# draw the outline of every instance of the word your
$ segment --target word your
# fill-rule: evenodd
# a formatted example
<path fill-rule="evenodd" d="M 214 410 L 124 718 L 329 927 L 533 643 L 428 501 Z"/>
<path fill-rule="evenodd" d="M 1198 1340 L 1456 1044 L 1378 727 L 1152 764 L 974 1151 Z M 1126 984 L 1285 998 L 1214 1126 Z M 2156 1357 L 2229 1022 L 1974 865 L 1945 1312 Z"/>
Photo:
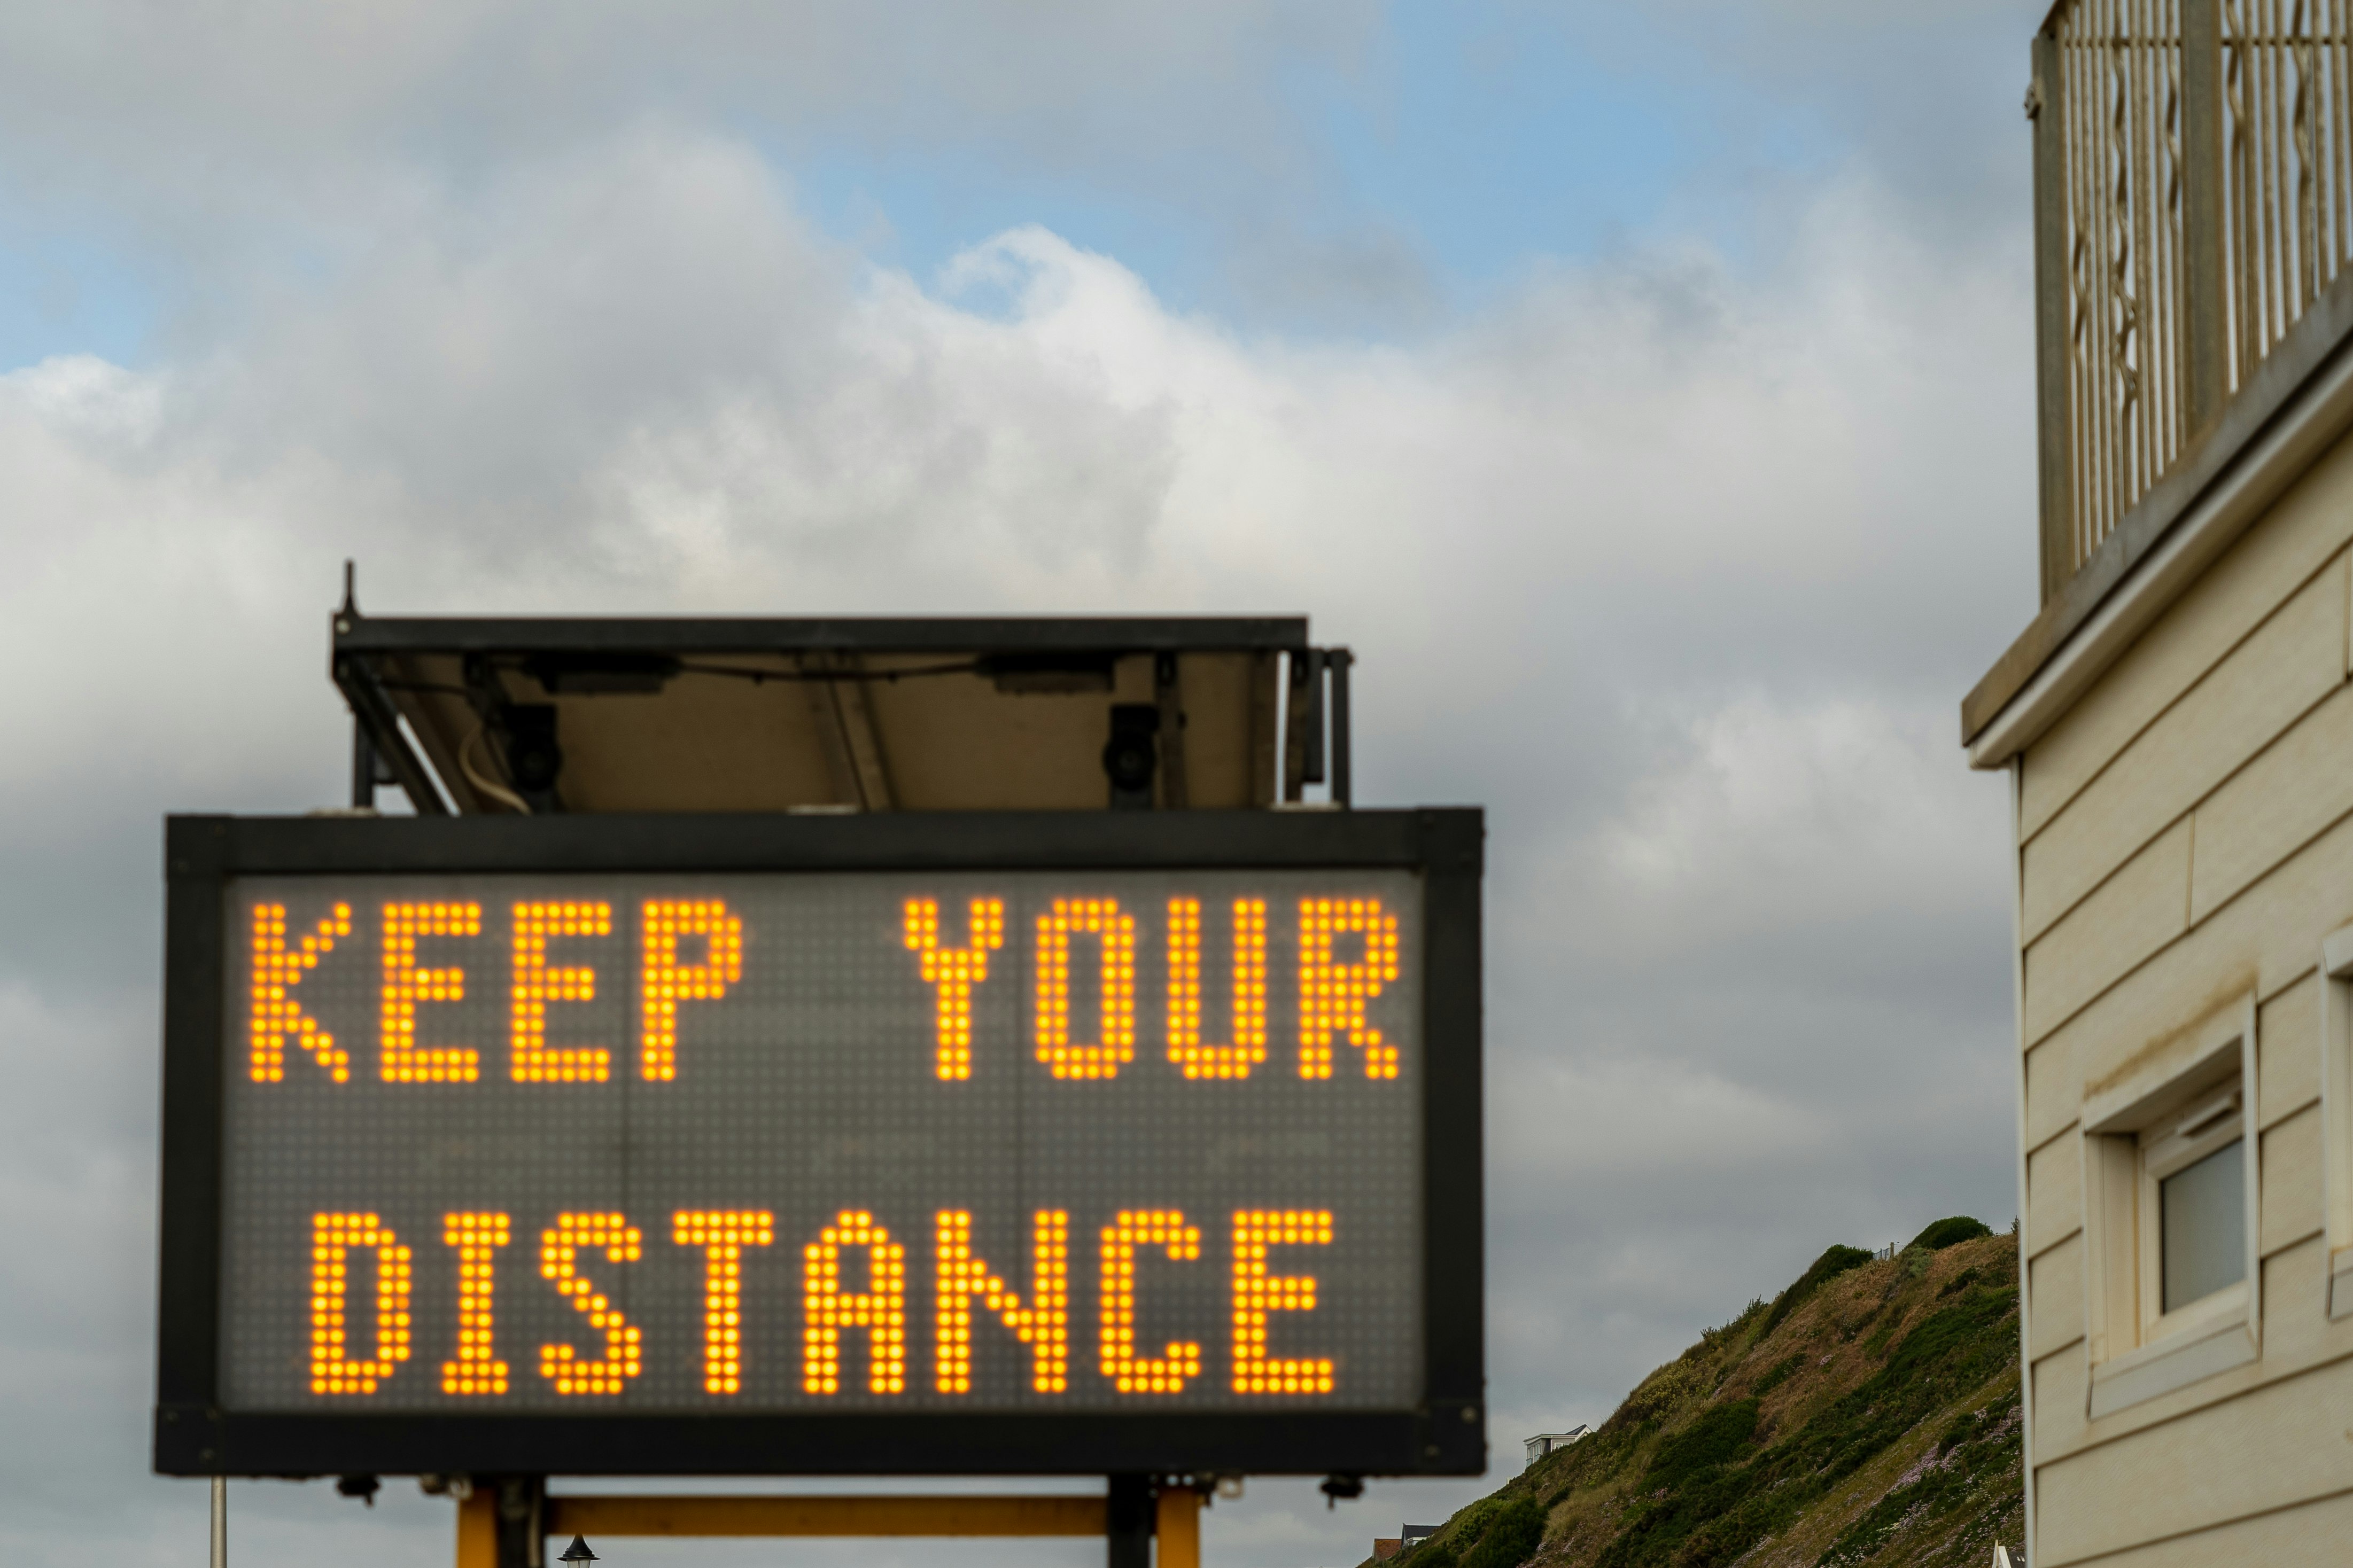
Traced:
<path fill-rule="evenodd" d="M 1034 1057 L 1057 1079 L 1109 1080 L 1137 1058 L 1138 920 L 1113 898 L 1056 899 L 1036 916 L 1029 949 Z M 1397 1079 L 1399 1052 L 1366 1017 L 1370 1003 L 1400 974 L 1399 921 L 1375 898 L 1307 897 L 1296 903 L 1297 1076 L 1310 1080 L 1333 1077 L 1337 1038 L 1359 1050 L 1366 1078 Z M 1227 1040 L 1205 1039 L 1201 946 L 1205 917 L 1199 900 L 1179 897 L 1166 900 L 1165 1057 L 1188 1079 L 1244 1079 L 1270 1059 L 1268 900 L 1244 898 L 1230 901 Z M 612 1076 L 615 1047 L 549 1043 L 550 1005 L 592 1001 L 599 992 L 595 967 L 550 962 L 554 942 L 614 934 L 614 906 L 606 900 L 518 900 L 509 909 L 506 950 L 508 1075 L 522 1083 L 604 1083 Z M 483 939 L 484 907 L 475 900 L 385 902 L 378 915 L 377 1072 L 385 1083 L 476 1083 L 483 1072 L 476 1047 L 418 1043 L 419 1007 L 464 1000 L 470 975 L 459 964 L 420 965 L 421 939 Z M 648 1082 L 677 1079 L 681 1007 L 721 999 L 744 977 L 746 923 L 721 900 L 645 900 L 638 908 L 637 1068 Z M 283 1082 L 290 1048 L 307 1055 L 337 1084 L 351 1081 L 353 1053 L 305 1010 L 297 993 L 306 976 L 354 931 L 352 906 L 338 902 L 306 931 L 292 931 L 285 904 L 262 901 L 250 909 L 248 1072 L 253 1082 Z M 972 1077 L 973 1004 L 1008 936 L 1004 900 L 982 896 L 966 900 L 960 944 L 953 946 L 936 899 L 904 900 L 900 937 L 916 960 L 913 977 L 934 991 L 934 1074 L 949 1082 Z M 1074 1038 L 1072 992 L 1078 939 L 1093 950 L 1095 1039 Z"/>
<path fill-rule="evenodd" d="M 943 1209 L 933 1219 L 932 1383 L 941 1394 L 971 1392 L 976 1321 L 985 1314 L 1029 1351 L 1031 1389 L 1050 1395 L 1069 1390 L 1071 1363 L 1070 1214 L 1042 1209 L 1033 1215 L 1028 1291 L 1019 1294 L 972 1247 L 972 1214 Z M 412 1357 L 413 1249 L 375 1213 L 320 1213 L 311 1218 L 309 1362 L 311 1393 L 332 1395 L 372 1395 Z M 802 1247 L 800 1388 L 806 1395 L 834 1396 L 845 1384 L 845 1334 L 863 1335 L 867 1393 L 892 1396 L 909 1387 L 906 1247 L 867 1210 L 842 1210 Z M 1335 1388 L 1334 1361 L 1268 1354 L 1269 1315 L 1315 1310 L 1317 1279 L 1270 1272 L 1271 1247 L 1331 1245 L 1335 1223 L 1328 1210 L 1237 1210 L 1229 1223 L 1229 1377 L 1234 1393 L 1279 1395 L 1327 1394 Z M 644 1258 L 645 1234 L 620 1213 L 564 1213 L 538 1238 L 538 1273 L 585 1318 L 601 1342 L 594 1360 L 568 1342 L 538 1346 L 536 1373 L 561 1395 L 617 1395 L 645 1369 L 645 1336 L 582 1269 L 584 1253 L 623 1266 Z M 1204 1234 L 1178 1210 L 1122 1210 L 1096 1234 L 1098 1277 L 1094 1370 L 1121 1394 L 1176 1394 L 1204 1373 L 1200 1343 L 1171 1341 L 1154 1357 L 1138 1353 L 1136 1257 L 1154 1248 L 1180 1262 L 1200 1258 Z M 702 1253 L 703 1304 L 701 1363 L 704 1392 L 724 1397 L 742 1393 L 745 1369 L 744 1254 L 775 1243 L 775 1215 L 758 1210 L 681 1210 L 670 1216 L 670 1241 Z M 512 1373 L 496 1349 L 496 1257 L 514 1237 L 509 1214 L 468 1212 L 444 1215 L 441 1240 L 456 1256 L 459 1330 L 453 1358 L 439 1366 L 440 1392 L 463 1397 L 508 1394 Z M 367 1354 L 353 1355 L 353 1253 L 373 1254 L 375 1280 Z M 867 1287 L 844 1289 L 843 1260 L 862 1254 Z"/>

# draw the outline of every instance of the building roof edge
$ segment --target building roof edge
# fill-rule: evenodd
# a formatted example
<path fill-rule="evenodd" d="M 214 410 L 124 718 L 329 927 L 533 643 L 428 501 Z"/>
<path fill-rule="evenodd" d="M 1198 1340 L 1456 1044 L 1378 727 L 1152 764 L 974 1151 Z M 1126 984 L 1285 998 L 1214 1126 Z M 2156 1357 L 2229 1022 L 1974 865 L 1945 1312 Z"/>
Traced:
<path fill-rule="evenodd" d="M 2353 422 L 2353 271 L 2348 270 L 2320 295 L 2169 471 L 2123 520 L 1961 701 L 1961 737 L 1974 768 L 2001 767 L 2041 735 L 2187 586 Z"/>

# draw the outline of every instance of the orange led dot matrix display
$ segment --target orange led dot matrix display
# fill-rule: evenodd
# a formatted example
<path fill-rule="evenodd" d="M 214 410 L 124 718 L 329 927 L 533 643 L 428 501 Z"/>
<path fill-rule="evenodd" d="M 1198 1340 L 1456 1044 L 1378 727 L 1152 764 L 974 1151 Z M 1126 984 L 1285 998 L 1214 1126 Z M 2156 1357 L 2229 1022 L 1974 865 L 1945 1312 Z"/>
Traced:
<path fill-rule="evenodd" d="M 417 963 L 417 943 L 423 937 L 469 937 L 480 934 L 482 911 L 478 902 L 385 903 L 382 910 L 380 1019 L 380 1075 L 391 1083 L 472 1083 L 479 1078 L 479 1051 L 464 1047 L 417 1047 L 417 1006 L 426 1002 L 458 1002 L 465 998 L 465 971 L 460 967 L 422 968 Z"/>
<path fill-rule="evenodd" d="M 495 1355 L 494 1293 L 496 1253 L 512 1242 L 511 1216 L 502 1213 L 452 1213 L 444 1216 L 443 1244 L 456 1251 L 458 1262 L 457 1299 L 458 1339 L 455 1360 L 443 1363 L 440 1371 L 441 1389 L 446 1394 L 467 1395 L 505 1394 L 509 1390 L 510 1366 Z"/>
<path fill-rule="evenodd" d="M 1262 899 L 1236 899 L 1231 902 L 1230 1045 L 1207 1044 L 1202 1041 L 1201 905 L 1198 899 L 1176 898 L 1167 900 L 1166 1054 L 1187 1079 L 1247 1079 L 1255 1066 L 1267 1060 L 1267 905 Z"/>
<path fill-rule="evenodd" d="M 959 949 L 941 946 L 939 902 L 930 898 L 910 898 L 902 908 L 902 927 L 904 946 L 919 954 L 921 978 L 934 988 L 935 1077 L 945 1081 L 970 1079 L 972 1068 L 972 992 L 988 977 L 988 953 L 1002 947 L 1005 938 L 1004 907 L 1001 899 L 976 898 L 967 901 L 966 944 Z"/>
<path fill-rule="evenodd" d="M 935 1215 L 935 1387 L 942 1394 L 968 1394 L 972 1386 L 973 1300 L 977 1297 L 1031 1352 L 1031 1388 L 1039 1394 L 1060 1394 L 1068 1388 L 1068 1334 L 1069 1214 L 1061 1210 L 1039 1210 L 1033 1217 L 1030 1295 L 1027 1304 L 972 1251 L 973 1215 L 966 1210 L 946 1210 Z"/>
<path fill-rule="evenodd" d="M 743 975 L 744 923 L 720 900 L 647 900 L 642 908 L 641 1020 L 641 1074 L 648 1081 L 669 1081 L 677 1078 L 679 1007 L 681 1002 L 719 1000 Z M 691 937 L 703 938 L 708 947 L 702 963 L 680 963 L 681 941 Z"/>
<path fill-rule="evenodd" d="M 391 1376 L 411 1353 L 411 1251 L 375 1213 L 315 1213 L 311 1217 L 310 1289 L 310 1391 L 315 1394 L 374 1394 L 379 1382 Z M 364 1360 L 349 1358 L 350 1258 L 356 1249 L 373 1252 L 375 1277 L 372 1354 Z"/>
<path fill-rule="evenodd" d="M 744 1366 L 743 1261 L 746 1247 L 767 1247 L 774 1241 L 775 1217 L 771 1211 L 726 1210 L 723 1211 L 681 1211 L 673 1215 L 673 1240 L 681 1246 L 701 1247 L 704 1253 L 702 1387 L 712 1394 L 733 1395 L 742 1393 Z"/>
<path fill-rule="evenodd" d="M 1383 819 L 1357 862 L 1343 814 L 1159 814 L 1138 843 L 1109 814 L 1003 814 L 942 836 L 912 812 L 879 816 L 466 821 L 283 825 L 339 858 L 316 865 L 259 828 L 183 828 L 188 870 L 172 876 L 180 975 L 164 1016 L 170 1149 L 211 1150 L 182 1169 L 203 1205 L 165 1188 L 182 1254 L 216 1262 L 163 1296 L 164 1357 L 209 1342 L 209 1363 L 171 1384 L 174 1409 L 213 1410 L 238 1463 L 266 1437 L 275 1475 L 341 1457 L 331 1473 L 665 1473 L 725 1458 L 742 1472 L 931 1473 L 911 1457 L 962 1443 L 955 1472 L 1108 1463 L 1200 1435 L 1220 1473 L 1268 1468 L 1297 1434 L 1340 1474 L 1423 1453 L 1413 1431 L 1343 1449 L 1329 1435 L 1432 1408 L 1454 1439 L 1475 1369 L 1448 1349 L 1479 1289 L 1477 1184 L 1461 1178 L 1479 1145 L 1476 837 L 1459 831 L 1423 864 L 1430 813 Z M 315 1266 L 313 1215 L 344 1215 L 345 1256 Z M 378 1300 L 378 1244 L 414 1250 L 383 1279 L 408 1293 Z M 996 847 L 1052 843 L 1008 868 Z M 1324 1073 L 1293 1070 L 1311 1034 Z M 541 845 L 590 865 L 538 864 Z"/>
<path fill-rule="evenodd" d="M 1269 1248 L 1277 1246 L 1330 1246 L 1334 1238 L 1334 1215 L 1326 1210 L 1244 1210 L 1232 1215 L 1232 1388 L 1240 1394 L 1315 1394 L 1333 1393 L 1335 1365 L 1330 1358 L 1274 1358 L 1268 1355 L 1268 1321 L 1270 1312 L 1311 1312 L 1318 1306 L 1314 1276 L 1272 1276 L 1269 1270 Z"/>
<path fill-rule="evenodd" d="M 257 903 L 252 909 L 249 1046 L 249 1077 L 256 1082 L 283 1081 L 285 1046 L 289 1036 L 318 1060 L 336 1083 L 350 1081 L 350 1055 L 291 998 L 290 992 L 352 929 L 351 906 L 340 902 L 290 949 L 287 945 L 287 909 L 283 903 Z"/>
<path fill-rule="evenodd" d="M 1179 1394 L 1188 1379 L 1201 1375 L 1201 1348 L 1197 1342 L 1168 1342 L 1161 1358 L 1146 1359 L 1135 1356 L 1136 1310 L 1136 1252 L 1143 1247 L 1162 1247 L 1172 1260 L 1198 1260 L 1202 1234 L 1177 1210 L 1124 1210 L 1100 1233 L 1099 1369 L 1120 1393 Z"/>
<path fill-rule="evenodd" d="M 611 905 L 599 900 L 518 902 L 513 906 L 511 963 L 510 1071 L 514 1082 L 606 1082 L 610 1077 L 611 1051 L 602 1047 L 549 1047 L 546 1042 L 548 1005 L 554 1002 L 588 1002 L 596 997 L 596 973 L 590 966 L 550 966 L 547 962 L 548 944 L 554 937 L 609 936 L 612 927 Z"/>
<path fill-rule="evenodd" d="M 1121 1066 L 1134 1060 L 1134 1052 L 1135 970 L 1136 929 L 1134 920 L 1110 898 L 1057 899 L 1037 919 L 1033 956 L 1036 1056 L 1056 1079 L 1098 1079 L 1116 1078 Z M 1071 949 L 1074 933 L 1097 938 L 1100 1044 L 1071 1042 Z"/>
<path fill-rule="evenodd" d="M 1399 921 L 1376 898 L 1307 898 L 1299 901 L 1299 1075 L 1303 1079 L 1329 1079 L 1334 1072 L 1334 1035 L 1339 1035 L 1363 1051 L 1365 1077 L 1377 1079 L 1396 1079 L 1400 1071 L 1398 1048 L 1366 1020 L 1368 1004 L 1400 975 Z M 1363 952 L 1359 962 L 1340 962 L 1334 957 L 1342 935 L 1361 934 Z"/>
<path fill-rule="evenodd" d="M 865 1329 L 869 1345 L 869 1393 L 899 1394 L 905 1387 L 904 1249 L 869 1212 L 844 1210 L 804 1248 L 802 1388 L 807 1394 L 831 1395 L 840 1387 L 840 1335 L 844 1329 Z M 846 1249 L 863 1249 L 869 1263 L 869 1287 L 864 1292 L 846 1293 L 840 1289 L 841 1254 Z"/>
<path fill-rule="evenodd" d="M 642 1333 L 576 1268 L 580 1251 L 601 1247 L 612 1264 L 636 1263 L 642 1255 L 642 1234 L 617 1213 L 560 1214 L 556 1226 L 542 1233 L 539 1270 L 605 1338 L 601 1360 L 584 1360 L 571 1343 L 543 1344 L 540 1349 L 540 1373 L 563 1395 L 617 1394 L 643 1371 Z"/>

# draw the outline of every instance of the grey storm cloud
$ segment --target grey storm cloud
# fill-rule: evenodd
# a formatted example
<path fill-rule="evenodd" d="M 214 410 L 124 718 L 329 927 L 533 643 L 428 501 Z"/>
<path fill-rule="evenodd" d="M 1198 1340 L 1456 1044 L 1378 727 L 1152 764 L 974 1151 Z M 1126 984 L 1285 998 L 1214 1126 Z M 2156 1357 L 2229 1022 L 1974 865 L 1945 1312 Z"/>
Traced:
<path fill-rule="evenodd" d="M 1378 18 L 1340 0 L 1210 0 L 1183 7 L 1106 6 L 1060 0 L 1017 5 L 901 0 L 884 23 L 854 0 L 702 0 L 659 8 L 605 0 L 566 6 L 525 0 L 428 0 L 394 8 L 241 0 L 162 9 L 130 0 L 97 0 L 84 6 L 14 8 L 0 27 L 0 123 L 19 135 L 62 128 L 61 162 L 158 172 L 230 155 L 271 171 L 459 145 L 522 150 L 648 110 L 693 114 L 749 110 L 785 125 L 855 122 L 867 133 L 919 135 L 978 125 L 1075 158 L 1124 138 L 1145 138 L 1154 150 L 1263 134 L 1273 75 L 1304 62 L 1350 68 L 1377 44 Z"/>
<path fill-rule="evenodd" d="M 18 8 L 0 26 L 1 169 L 65 126 L 87 136 L 75 180 L 113 197 L 187 175 L 191 254 L 235 252 L 248 224 L 297 234 L 301 193 L 329 185 L 315 257 L 262 267 L 147 365 L 68 355 L 0 376 L 0 657 L 11 669 L 0 805 L 0 1408 L 38 1415 L 0 1423 L 0 1559 L 22 1564 L 185 1562 L 198 1547 L 200 1490 L 144 1477 L 151 1333 L 159 816 L 168 810 L 297 810 L 337 801 L 347 732 L 324 672 L 325 618 L 346 555 L 379 611 L 1048 612 L 1302 609 L 1358 653 L 1361 795 L 1488 804 L 1490 1366 L 1498 1470 L 1525 1432 L 1601 1417 L 1644 1372 L 1839 1241 L 1883 1243 L 1955 1210 L 2001 1222 L 2014 1195 L 2001 787 L 1961 769 L 1952 704 L 2031 609 L 2030 282 L 2018 224 L 1956 243 L 1868 158 L 1849 158 L 1795 189 L 1773 254 L 1738 265 L 1694 240 L 1541 266 L 1482 306 L 1386 342 L 1248 333 L 1170 308 L 1131 269 L 1038 226 L 1008 230 L 921 279 L 879 265 L 811 222 L 780 159 L 687 89 L 805 91 L 809 120 L 865 115 L 920 140 L 906 83 L 972 50 L 955 115 L 1089 124 L 1125 70 L 1143 103 L 1183 100 L 1201 82 L 1242 102 L 1299 53 L 1345 64 L 1384 46 L 1354 8 L 1235 5 L 1191 13 L 912 6 L 889 47 L 838 8 L 692 8 L 655 46 L 638 12 L 442 5 L 403 13 L 216 6 L 221 35 L 276 35 L 253 60 L 131 8 Z M 447 1507 L 393 1490 L 372 1515 L 311 1488 L 239 1487 L 239 1562 L 438 1561 Z M 1477 1486 L 1377 1484 L 1368 1502 L 1328 1515 L 1303 1483 L 1273 1483 L 1209 1517 L 1217 1562 L 1354 1562 L 1376 1525 L 1451 1508 Z M 512 121 L 462 170 L 403 138 Z M 630 1546 L 631 1562 L 748 1563 L 744 1550 Z M 1206 118 L 1122 157 L 1225 145 Z M 973 1562 L 1090 1562 L 1074 1544 L 973 1552 Z M 26 48 L 82 82 L 27 87 Z M 1893 58 L 1917 35 L 1879 27 Z"/>

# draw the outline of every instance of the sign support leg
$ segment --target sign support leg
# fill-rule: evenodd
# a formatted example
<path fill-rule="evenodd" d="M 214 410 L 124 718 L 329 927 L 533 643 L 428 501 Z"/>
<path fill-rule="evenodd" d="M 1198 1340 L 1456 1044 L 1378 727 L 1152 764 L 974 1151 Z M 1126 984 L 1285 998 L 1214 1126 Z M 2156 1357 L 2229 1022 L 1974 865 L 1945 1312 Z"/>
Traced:
<path fill-rule="evenodd" d="M 1108 1477 L 1107 1514 L 1107 1568 L 1151 1568 L 1152 1543 L 1155 1521 L 1154 1498 L 1149 1476 L 1128 1474 Z"/>
<path fill-rule="evenodd" d="M 467 1492 L 458 1500 L 455 1561 L 456 1568 L 499 1568 L 499 1536 L 496 1490 L 488 1483 Z"/>
<path fill-rule="evenodd" d="M 211 1568 L 227 1568 L 227 1489 L 225 1477 L 216 1476 L 211 1479 L 210 1496 L 210 1522 L 209 1531 Z"/>
<path fill-rule="evenodd" d="M 1166 1487 L 1159 1491 L 1156 1509 L 1157 1568 L 1199 1568 L 1199 1517 L 1204 1500 L 1202 1492 L 1188 1488 Z"/>

